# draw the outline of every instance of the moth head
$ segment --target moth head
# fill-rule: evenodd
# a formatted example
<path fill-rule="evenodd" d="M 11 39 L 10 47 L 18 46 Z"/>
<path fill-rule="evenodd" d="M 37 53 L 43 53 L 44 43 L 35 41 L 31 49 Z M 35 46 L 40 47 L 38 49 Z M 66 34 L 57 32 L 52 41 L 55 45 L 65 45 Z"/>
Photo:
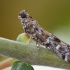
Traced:
<path fill-rule="evenodd" d="M 28 14 L 27 14 L 26 10 L 23 10 L 19 13 L 18 18 L 21 19 L 27 18 Z"/>

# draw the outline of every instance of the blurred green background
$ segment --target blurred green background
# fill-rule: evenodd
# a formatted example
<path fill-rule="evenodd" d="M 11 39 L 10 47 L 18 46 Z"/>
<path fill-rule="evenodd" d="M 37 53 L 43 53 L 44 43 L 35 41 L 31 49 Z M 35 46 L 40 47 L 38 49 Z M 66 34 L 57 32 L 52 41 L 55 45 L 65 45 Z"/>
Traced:
<path fill-rule="evenodd" d="M 69 41 L 70 37 L 70 0 L 0 0 L 0 36 L 3 37 L 15 40 L 20 33 L 23 33 L 23 30 L 19 19 L 18 18 L 18 14 L 21 10 L 26 9 L 30 15 L 36 19 L 43 28 L 52 33 L 64 41 L 68 43 L 70 43 L 70 39 Z"/>
<path fill-rule="evenodd" d="M 24 31 L 22 27 L 19 19 L 18 18 L 18 14 L 21 10 L 26 9 L 30 15 L 36 19 L 43 28 L 57 36 L 57 37 L 70 44 L 70 0 L 0 0 L 0 37 L 3 37 L 11 39 L 16 40 L 17 36 Z"/>

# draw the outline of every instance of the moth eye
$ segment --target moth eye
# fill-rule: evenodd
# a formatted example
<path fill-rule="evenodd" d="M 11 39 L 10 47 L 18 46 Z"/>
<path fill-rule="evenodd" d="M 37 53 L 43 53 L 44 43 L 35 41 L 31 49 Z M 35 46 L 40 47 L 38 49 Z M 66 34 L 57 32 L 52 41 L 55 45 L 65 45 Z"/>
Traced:
<path fill-rule="evenodd" d="M 26 14 L 22 13 L 21 16 L 21 18 L 26 18 Z"/>
<path fill-rule="evenodd" d="M 27 17 L 26 12 L 25 10 L 24 10 L 20 12 L 19 15 L 21 18 L 26 18 Z"/>

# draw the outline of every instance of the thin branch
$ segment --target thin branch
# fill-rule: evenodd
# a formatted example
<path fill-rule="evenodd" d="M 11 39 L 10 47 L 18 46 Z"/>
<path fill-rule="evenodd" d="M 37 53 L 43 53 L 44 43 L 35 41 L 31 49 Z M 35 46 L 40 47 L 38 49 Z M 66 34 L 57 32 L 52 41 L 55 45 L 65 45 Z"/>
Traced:
<path fill-rule="evenodd" d="M 8 67 L 12 65 L 13 61 L 15 61 L 15 59 L 11 58 L 7 58 L 9 59 L 6 59 L 1 62 L 0 63 L 0 70 Z"/>
<path fill-rule="evenodd" d="M 18 59 L 31 64 L 34 65 L 44 65 L 56 67 L 70 69 L 70 64 L 66 62 L 61 59 L 54 53 L 50 50 L 46 49 L 42 47 L 41 46 L 38 52 L 38 50 L 36 46 L 37 45 L 32 44 L 28 43 L 30 44 L 24 43 L 22 43 L 15 41 L 3 38 L 0 37 L 0 54 L 6 56 Z"/>

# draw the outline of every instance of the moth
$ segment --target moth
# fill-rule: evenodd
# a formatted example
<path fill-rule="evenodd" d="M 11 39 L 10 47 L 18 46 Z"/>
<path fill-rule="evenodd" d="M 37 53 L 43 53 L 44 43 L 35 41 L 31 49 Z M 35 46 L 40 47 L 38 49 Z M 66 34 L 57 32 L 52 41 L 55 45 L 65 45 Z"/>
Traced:
<path fill-rule="evenodd" d="M 23 28 L 26 34 L 30 36 L 30 38 L 34 40 L 35 41 L 36 41 L 37 46 L 40 44 L 44 45 L 46 48 L 48 47 L 60 57 L 65 60 L 65 61 L 70 63 L 70 45 L 67 44 L 52 34 L 44 29 L 45 28 L 42 28 L 34 18 L 28 14 L 26 10 L 22 10 L 19 14 L 18 16 L 21 21 L 22 25 Z"/>

